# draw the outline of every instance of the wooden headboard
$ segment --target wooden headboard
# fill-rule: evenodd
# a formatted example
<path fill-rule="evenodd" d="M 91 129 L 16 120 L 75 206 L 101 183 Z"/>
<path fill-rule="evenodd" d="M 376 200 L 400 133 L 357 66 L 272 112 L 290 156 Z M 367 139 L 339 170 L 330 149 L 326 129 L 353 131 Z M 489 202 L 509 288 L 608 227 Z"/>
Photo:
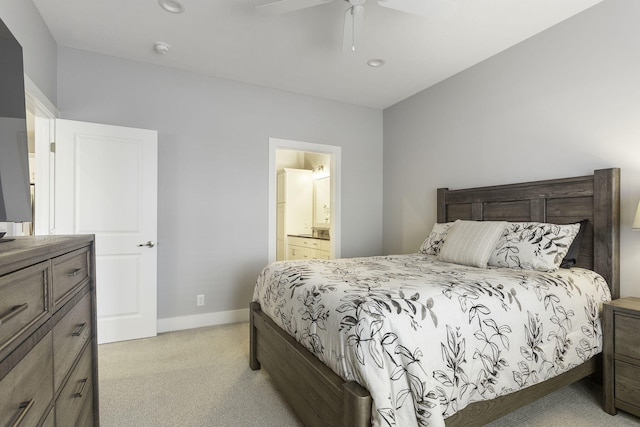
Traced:
<path fill-rule="evenodd" d="M 611 169 L 595 170 L 593 175 L 569 178 L 456 190 L 440 188 L 437 193 L 437 222 L 442 223 L 458 219 L 477 220 L 531 221 L 561 224 L 573 223 L 589 219 L 582 242 L 577 266 L 594 270 L 603 276 L 611 288 L 612 298 L 616 300 L 619 296 L 619 228 L 620 171 L 617 167 Z"/>

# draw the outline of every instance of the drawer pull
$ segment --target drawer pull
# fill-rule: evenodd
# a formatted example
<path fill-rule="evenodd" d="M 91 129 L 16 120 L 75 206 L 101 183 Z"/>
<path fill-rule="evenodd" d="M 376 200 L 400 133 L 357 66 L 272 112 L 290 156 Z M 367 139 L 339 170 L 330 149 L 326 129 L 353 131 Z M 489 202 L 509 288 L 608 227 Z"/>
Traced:
<path fill-rule="evenodd" d="M 67 274 L 68 277 L 74 277 L 78 275 L 83 269 L 84 268 L 78 268 Z"/>
<path fill-rule="evenodd" d="M 12 423 L 12 427 L 18 427 L 26 416 L 30 409 L 31 409 L 35 402 L 32 398 L 31 400 L 23 402 L 19 405 L 20 412 L 17 418 L 13 424 Z"/>
<path fill-rule="evenodd" d="M 80 380 L 81 385 L 79 391 L 74 394 L 73 397 L 76 398 L 81 398 L 83 395 L 84 390 L 86 385 L 88 381 L 88 377 L 84 379 Z"/>
<path fill-rule="evenodd" d="M 16 316 L 27 309 L 28 307 L 28 303 L 23 303 L 25 304 L 14 306 L 8 309 L 4 314 L 0 315 L 0 325 L 7 322 L 7 321 Z"/>
<path fill-rule="evenodd" d="M 77 325 L 76 329 L 72 332 L 72 336 L 76 336 L 76 337 L 81 335 L 86 326 L 86 322 L 78 325 Z"/>

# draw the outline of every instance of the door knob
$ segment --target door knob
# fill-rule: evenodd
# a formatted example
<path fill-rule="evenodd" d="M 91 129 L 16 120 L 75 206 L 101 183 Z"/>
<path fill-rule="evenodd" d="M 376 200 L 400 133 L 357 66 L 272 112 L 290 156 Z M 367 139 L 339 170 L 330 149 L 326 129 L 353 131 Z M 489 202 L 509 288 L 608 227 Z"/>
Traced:
<path fill-rule="evenodd" d="M 141 247 L 147 246 L 145 247 L 153 248 L 155 245 L 156 244 L 152 241 L 148 241 L 148 242 L 143 244 L 139 244 L 136 246 Z"/>

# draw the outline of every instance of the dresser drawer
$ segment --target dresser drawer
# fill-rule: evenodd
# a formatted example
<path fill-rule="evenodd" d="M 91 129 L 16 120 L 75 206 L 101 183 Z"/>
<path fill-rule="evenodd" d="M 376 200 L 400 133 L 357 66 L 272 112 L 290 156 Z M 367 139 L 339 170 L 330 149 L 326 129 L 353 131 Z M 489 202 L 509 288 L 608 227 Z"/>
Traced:
<path fill-rule="evenodd" d="M 315 247 L 319 250 L 326 251 L 330 251 L 331 249 L 331 244 L 329 240 L 315 239 Z"/>
<path fill-rule="evenodd" d="M 620 361 L 615 361 L 615 399 L 638 406 L 640 407 L 640 367 Z"/>
<path fill-rule="evenodd" d="M 288 236 L 288 244 L 290 245 L 304 247 L 312 249 L 330 250 L 330 241 L 328 240 L 312 238 L 299 237 L 295 236 Z"/>
<path fill-rule="evenodd" d="M 614 337 L 615 335 L 614 349 L 615 353 L 635 358 L 640 360 L 640 336 L 634 331 L 640 331 L 640 318 L 624 315 L 625 314 L 616 313 L 614 317 Z"/>
<path fill-rule="evenodd" d="M 310 250 L 307 248 L 302 247 L 298 246 L 289 246 L 288 249 L 288 254 L 287 259 L 290 260 L 294 260 L 309 259 L 311 258 L 310 254 Z"/>
<path fill-rule="evenodd" d="M 87 399 L 93 399 L 92 368 L 92 347 L 89 343 L 85 348 L 79 361 L 62 390 L 56 401 L 56 426 L 75 426 Z"/>
<path fill-rule="evenodd" d="M 93 402 L 92 393 L 93 395 L 93 390 L 90 390 L 86 400 L 76 422 L 75 427 L 87 427 L 95 425 L 94 419 Z"/>
<path fill-rule="evenodd" d="M 52 334 L 50 331 L 0 382 L 0 426 L 12 426 L 21 418 L 20 426 L 35 426 L 44 414 L 53 398 L 52 380 Z"/>
<path fill-rule="evenodd" d="M 330 254 L 330 252 L 322 250 L 318 250 L 314 252 L 316 253 L 315 254 L 314 258 L 322 260 L 329 260 L 331 259 Z"/>
<path fill-rule="evenodd" d="M 58 390 L 62 382 L 85 344 L 90 338 L 92 333 L 91 324 L 91 294 L 87 293 L 53 328 L 54 379 L 54 390 Z"/>
<path fill-rule="evenodd" d="M 7 349 L 7 352 L 20 344 L 18 339 L 21 335 L 25 337 L 48 319 L 50 315 L 49 291 L 47 290 L 48 282 L 49 262 L 44 262 L 0 277 L 0 350 Z"/>
<path fill-rule="evenodd" d="M 54 411 L 52 408 L 44 421 L 40 427 L 55 427 L 55 416 Z M 89 424 L 86 425 L 89 426 Z"/>
<path fill-rule="evenodd" d="M 52 259 L 52 265 L 53 287 L 53 296 L 54 306 L 56 309 L 63 304 L 68 297 L 70 297 L 73 292 L 89 275 L 88 249 L 83 249 Z"/>
<path fill-rule="evenodd" d="M 287 237 L 287 242 L 289 246 L 297 246 L 304 247 L 309 245 L 305 245 L 304 242 L 309 239 L 300 237 L 290 236 Z"/>

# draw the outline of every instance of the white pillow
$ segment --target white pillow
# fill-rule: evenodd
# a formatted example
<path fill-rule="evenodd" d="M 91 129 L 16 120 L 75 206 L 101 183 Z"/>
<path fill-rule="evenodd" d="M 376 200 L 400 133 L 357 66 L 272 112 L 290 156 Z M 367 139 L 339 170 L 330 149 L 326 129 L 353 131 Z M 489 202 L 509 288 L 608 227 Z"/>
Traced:
<path fill-rule="evenodd" d="M 503 234 L 500 238 L 489 260 L 488 264 L 493 266 L 553 272 L 558 270 L 559 266 L 580 229 L 580 223 L 564 225 L 534 222 L 515 222 L 508 224 Z"/>
<path fill-rule="evenodd" d="M 507 224 L 505 221 L 471 221 L 457 220 L 449 231 L 438 256 L 439 260 L 449 262 L 483 268 L 486 268 L 488 259 L 496 247 L 496 242 L 502 235 Z"/>
<path fill-rule="evenodd" d="M 450 229 L 454 226 L 454 222 L 449 222 L 445 223 L 434 223 L 432 230 L 428 236 L 422 244 L 420 248 L 420 252 L 426 254 L 434 255 L 438 255 Z"/>

